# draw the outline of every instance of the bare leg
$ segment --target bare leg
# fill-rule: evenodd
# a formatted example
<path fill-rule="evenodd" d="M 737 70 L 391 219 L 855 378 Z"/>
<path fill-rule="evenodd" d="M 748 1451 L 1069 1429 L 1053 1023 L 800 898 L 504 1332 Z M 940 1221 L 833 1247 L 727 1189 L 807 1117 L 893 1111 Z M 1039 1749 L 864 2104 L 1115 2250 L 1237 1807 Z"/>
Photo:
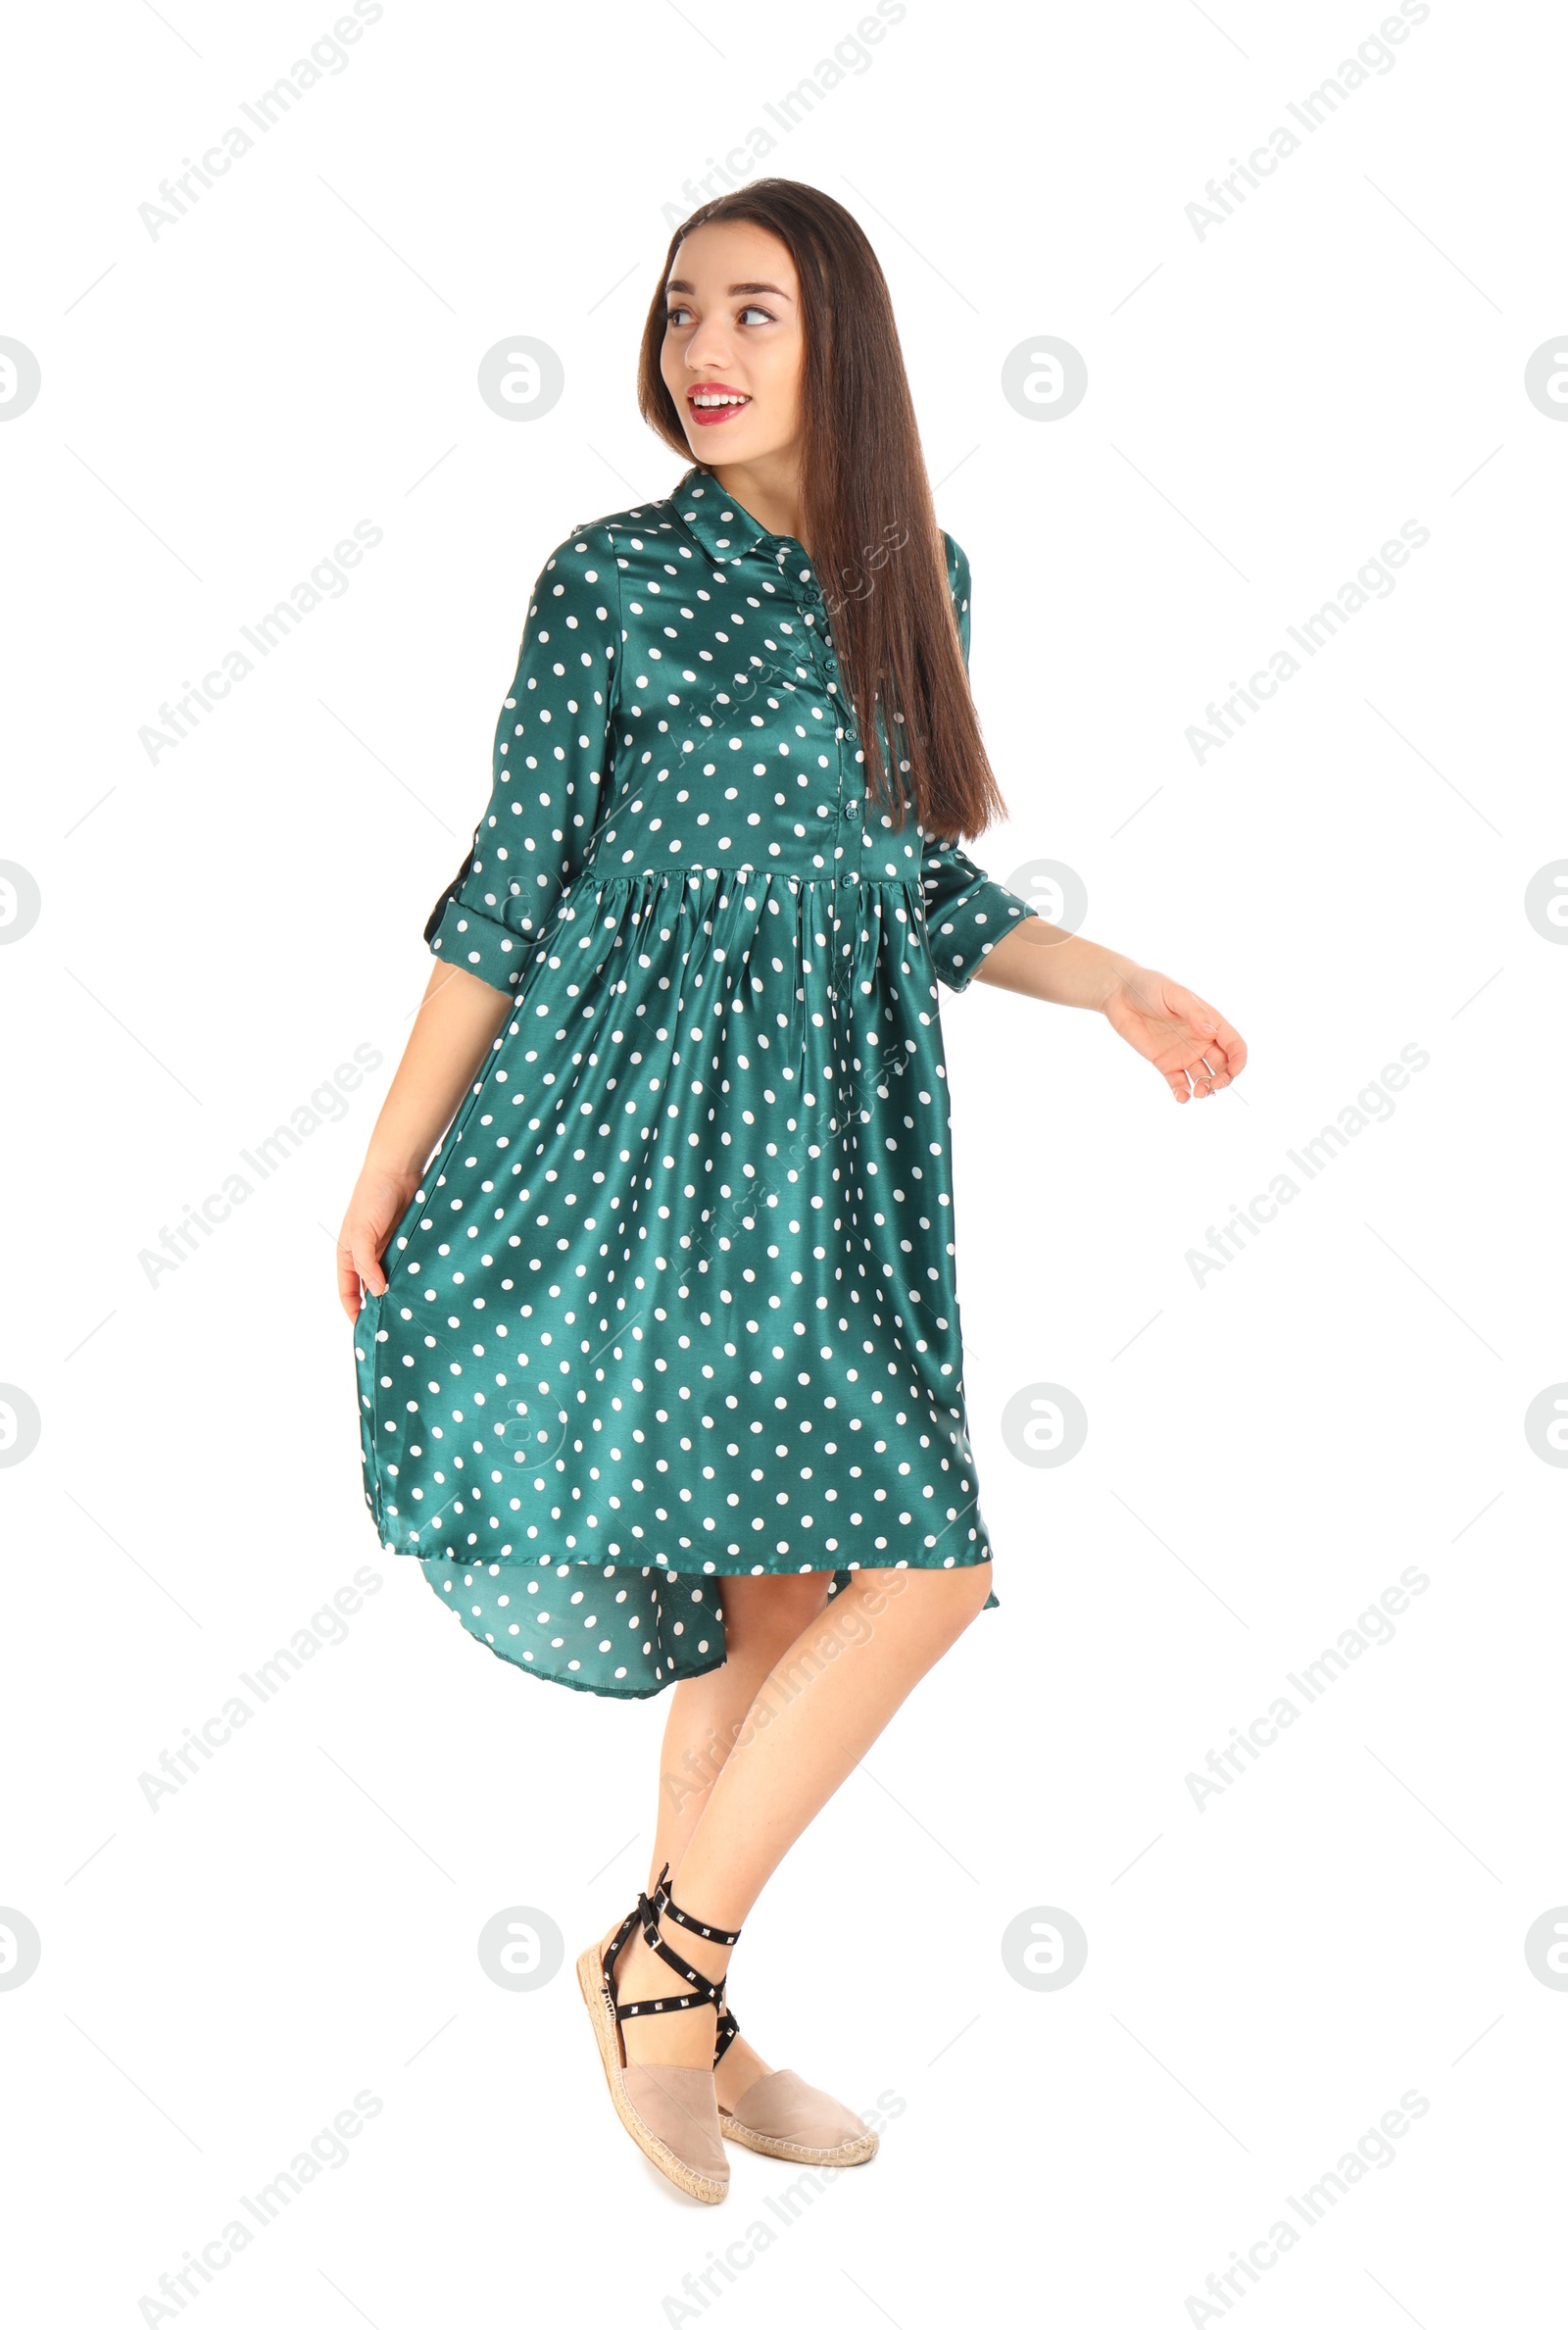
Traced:
<path fill-rule="evenodd" d="M 991 1565 L 985 1563 L 947 1570 L 858 1571 L 849 1586 L 807 1624 L 766 1674 L 693 1827 L 680 1865 L 676 1897 L 685 1909 L 725 1929 L 738 1929 L 786 1852 L 854 1767 L 914 1685 L 979 1611 L 990 1591 Z M 624 2026 L 630 2059 L 702 2065 L 711 2061 L 716 2018 L 711 2007 L 633 2019 Z M 680 1992 L 684 1987 L 636 1935 L 621 1957 L 622 1995 L 631 2000 Z M 670 1927 L 670 1945 L 710 1980 L 724 1973 L 730 1953 L 684 1928 Z"/>
<path fill-rule="evenodd" d="M 662 1750 L 656 1831 L 647 1883 L 650 1890 L 667 1861 L 671 1891 L 684 1908 L 678 1877 L 686 1848 L 721 1768 L 767 1675 L 826 1603 L 830 1572 L 808 1572 L 794 1575 L 727 1578 L 721 1581 L 727 1654 L 723 1665 L 673 1686 Z M 726 2050 L 716 2077 L 720 2103 L 726 2107 L 771 2068 L 743 2036 L 737 2036 Z M 650 1971 L 641 1988 L 623 1994 L 630 1997 L 677 1994 L 686 1986 L 638 1943 L 636 1954 Z M 672 1927 L 667 1935 L 672 1947 L 694 1963 L 684 1930 Z M 714 2016 L 705 2008 L 702 2012 L 710 2059 Z M 630 1944 L 617 1963 L 617 1982 L 632 1964 Z M 613 1935 L 613 1924 L 602 1939 L 605 1946 Z M 630 2059 L 650 2059 L 634 2049 Z"/>

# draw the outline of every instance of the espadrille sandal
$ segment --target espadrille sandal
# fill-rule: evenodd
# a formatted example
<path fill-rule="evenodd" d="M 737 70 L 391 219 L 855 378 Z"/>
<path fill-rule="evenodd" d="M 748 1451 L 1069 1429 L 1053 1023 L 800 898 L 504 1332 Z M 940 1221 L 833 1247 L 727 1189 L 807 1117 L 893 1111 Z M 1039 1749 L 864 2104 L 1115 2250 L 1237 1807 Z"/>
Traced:
<path fill-rule="evenodd" d="M 718 2108 L 718 2123 L 723 2136 L 759 2153 L 803 2164 L 844 2166 L 867 2161 L 878 2149 L 879 2137 L 846 2107 L 788 2069 L 763 2074 L 746 2089 L 732 2109 Z M 675 1905 L 664 1882 L 669 1870 L 666 1862 L 654 1891 L 654 1912 L 725 1945 L 737 1939 L 705 1926 Z M 713 2069 L 740 2029 L 727 2006 L 722 1981 L 714 1993 L 719 2008 Z"/>
<path fill-rule="evenodd" d="M 713 2005 L 724 2019 L 724 1986 L 696 1971 L 660 1937 L 659 1916 L 664 1911 L 722 1946 L 732 1946 L 740 1935 L 705 1925 L 674 1909 L 664 1889 L 667 1861 L 656 1885 L 653 1902 L 643 1893 L 603 1953 L 596 1942 L 576 1960 L 579 1985 L 589 2009 L 612 2104 L 624 2127 L 648 2158 L 680 2189 L 701 2203 L 718 2203 L 726 2197 L 730 2172 L 721 2136 L 711 2068 L 637 2063 L 627 2059 L 620 2024 L 629 2017 Z M 626 2003 L 617 2000 L 614 1965 L 639 1921 L 646 1944 L 695 1989 L 689 1994 Z"/>
<path fill-rule="evenodd" d="M 719 2109 L 719 2127 L 724 2137 L 760 2154 L 801 2164 L 845 2166 L 867 2161 L 878 2150 L 879 2138 L 853 2111 L 819 2089 L 810 2086 L 793 2070 L 781 2069 L 762 2075 L 746 2090 L 731 2110 Z"/>

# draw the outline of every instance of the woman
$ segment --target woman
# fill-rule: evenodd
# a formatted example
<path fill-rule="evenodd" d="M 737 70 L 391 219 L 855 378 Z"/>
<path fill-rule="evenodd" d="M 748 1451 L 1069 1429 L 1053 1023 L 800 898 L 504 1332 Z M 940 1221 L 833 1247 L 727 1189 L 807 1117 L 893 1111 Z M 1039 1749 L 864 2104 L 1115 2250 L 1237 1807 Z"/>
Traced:
<path fill-rule="evenodd" d="M 339 1290 L 356 1326 L 367 1497 L 386 1548 L 416 1557 L 475 1636 L 523 1670 L 607 1697 L 671 1692 L 649 1892 L 577 1964 L 617 2113 L 650 2159 L 700 2201 L 725 2196 L 724 2136 L 793 2162 L 868 2158 L 878 2139 L 856 2115 L 739 2038 L 724 1993 L 729 1955 L 766 1879 L 913 1687 L 982 1608 L 996 1607 L 964 1410 L 939 990 L 982 982 L 1099 1011 L 1183 1100 L 1223 1089 L 1246 1060 L 1238 1034 L 1189 989 L 1053 925 L 979 870 L 958 846 L 1003 812 L 968 690 L 968 562 L 936 523 L 885 279 L 854 219 L 813 187 L 775 178 L 705 205 L 676 234 L 644 333 L 638 399 L 647 421 L 691 465 L 672 493 L 573 530 L 539 573 L 496 739 L 491 799 L 466 860 L 425 926 L 437 962 L 340 1233 Z"/>

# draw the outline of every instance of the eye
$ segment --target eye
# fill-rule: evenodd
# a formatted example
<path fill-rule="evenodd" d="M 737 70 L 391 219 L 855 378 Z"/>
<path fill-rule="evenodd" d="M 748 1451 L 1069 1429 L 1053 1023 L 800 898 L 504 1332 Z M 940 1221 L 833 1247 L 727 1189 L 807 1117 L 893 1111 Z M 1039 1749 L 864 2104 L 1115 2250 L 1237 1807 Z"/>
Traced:
<path fill-rule="evenodd" d="M 675 301 L 666 311 L 666 325 L 676 325 L 684 319 L 689 319 L 691 311 L 684 301 Z M 746 318 L 753 315 L 760 317 L 764 322 L 771 322 L 777 320 L 773 313 L 755 303 L 749 303 L 738 312 L 739 320 L 744 322 Z"/>

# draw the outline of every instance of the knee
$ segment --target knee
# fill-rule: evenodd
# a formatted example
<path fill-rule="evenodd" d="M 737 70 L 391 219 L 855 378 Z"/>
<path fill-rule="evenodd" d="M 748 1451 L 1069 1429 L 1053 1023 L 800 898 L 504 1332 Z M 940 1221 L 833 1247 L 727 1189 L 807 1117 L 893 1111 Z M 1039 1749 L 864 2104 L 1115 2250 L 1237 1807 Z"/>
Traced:
<path fill-rule="evenodd" d="M 991 1590 L 992 1567 L 989 1562 L 958 1565 L 949 1569 L 907 1573 L 921 1577 L 924 1621 L 949 1645 L 964 1632 L 985 1606 Z"/>
<path fill-rule="evenodd" d="M 735 1582 L 742 1591 L 725 1590 L 724 1601 L 729 1658 L 754 1659 L 771 1664 L 810 1623 L 826 1605 L 829 1578 L 826 1573 L 807 1572 L 760 1578 L 750 1577 Z"/>
<path fill-rule="evenodd" d="M 955 1633 L 962 1631 L 984 1608 L 990 1596 L 992 1584 L 992 1563 L 987 1562 L 963 1565 L 941 1573 L 949 1589 L 950 1605 L 955 1616 Z"/>
<path fill-rule="evenodd" d="M 864 1608 L 873 1628 L 881 1611 L 902 1601 L 910 1620 L 926 1639 L 950 1643 L 968 1627 L 990 1597 L 993 1565 L 988 1562 L 940 1569 L 914 1567 L 867 1575 Z"/>

